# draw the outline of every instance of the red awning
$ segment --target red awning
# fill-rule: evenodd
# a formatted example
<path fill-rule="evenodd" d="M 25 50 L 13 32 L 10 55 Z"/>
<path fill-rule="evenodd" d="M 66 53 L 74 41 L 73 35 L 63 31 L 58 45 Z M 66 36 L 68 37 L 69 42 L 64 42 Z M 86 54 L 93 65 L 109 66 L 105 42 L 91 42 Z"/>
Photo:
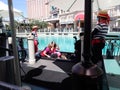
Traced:
<path fill-rule="evenodd" d="M 84 14 L 82 13 L 77 13 L 74 18 L 75 21 L 80 20 L 84 20 Z"/>

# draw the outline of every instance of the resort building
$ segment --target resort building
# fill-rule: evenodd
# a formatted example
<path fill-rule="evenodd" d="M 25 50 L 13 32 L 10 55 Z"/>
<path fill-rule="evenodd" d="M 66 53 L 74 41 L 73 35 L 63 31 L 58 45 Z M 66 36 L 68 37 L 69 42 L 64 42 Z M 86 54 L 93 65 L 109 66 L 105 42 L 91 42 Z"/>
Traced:
<path fill-rule="evenodd" d="M 26 0 L 27 2 L 27 15 L 29 19 L 42 20 L 44 19 L 42 18 L 45 18 L 49 16 L 49 9 L 47 4 L 48 0 Z"/>
<path fill-rule="evenodd" d="M 79 2 L 75 0 L 74 2 L 73 2 L 69 0 L 69 5 L 67 4 L 68 6 L 61 5 L 62 1 L 57 2 L 53 0 L 27 0 L 27 11 L 28 17 L 29 19 L 38 20 L 44 21 L 49 23 L 48 28 L 47 28 L 50 32 L 51 30 L 58 31 L 79 31 L 79 27 L 81 30 L 81 26 L 85 25 L 84 24 L 84 20 L 83 16 L 80 15 L 85 13 L 84 12 L 82 7 L 83 7 L 82 5 L 81 8 L 77 8 L 79 7 Z M 110 22 L 110 27 L 112 32 L 112 29 L 120 26 L 119 18 L 120 16 L 120 5 L 107 9 L 109 14 L 110 14 L 110 15 L 112 22 Z M 94 27 L 94 24 L 95 26 L 97 20 L 96 19 L 96 12 L 93 12 L 92 15 L 92 22 L 93 22 L 92 26 Z M 76 15 L 79 15 L 76 17 L 78 17 L 81 19 L 75 20 Z M 82 1 L 81 3 L 83 3 Z M 114 30 L 116 30 L 115 28 Z"/>

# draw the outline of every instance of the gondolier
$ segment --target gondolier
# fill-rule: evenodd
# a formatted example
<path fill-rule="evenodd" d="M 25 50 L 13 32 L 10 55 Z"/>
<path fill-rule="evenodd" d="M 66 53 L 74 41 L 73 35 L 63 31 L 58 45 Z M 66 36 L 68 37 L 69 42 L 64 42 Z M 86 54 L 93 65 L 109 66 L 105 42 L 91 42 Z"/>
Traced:
<path fill-rule="evenodd" d="M 103 10 L 104 11 L 99 11 L 97 16 L 98 22 L 93 31 L 92 32 L 92 58 L 91 58 L 94 64 L 95 63 L 96 64 L 97 63 L 102 60 L 103 60 L 102 53 L 102 49 L 104 48 L 105 44 L 105 37 L 108 31 L 108 26 L 110 19 L 109 15 L 108 15 L 107 11 Z"/>

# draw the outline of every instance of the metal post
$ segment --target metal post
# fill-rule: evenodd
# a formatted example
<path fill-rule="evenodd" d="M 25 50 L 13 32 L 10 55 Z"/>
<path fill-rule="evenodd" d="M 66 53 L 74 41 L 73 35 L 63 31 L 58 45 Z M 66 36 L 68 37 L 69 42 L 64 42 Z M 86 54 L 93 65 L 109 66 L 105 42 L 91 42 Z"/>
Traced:
<path fill-rule="evenodd" d="M 102 88 L 102 79 L 101 81 L 102 77 L 101 79 L 103 72 L 103 70 L 97 65 L 92 63 L 91 58 L 91 33 L 90 35 L 91 31 L 91 14 L 92 0 L 85 0 L 85 23 L 84 30 L 85 28 L 84 35 L 83 50 L 83 60 L 80 60 L 82 61 L 73 66 L 72 71 L 73 79 L 75 79 L 75 83 L 80 83 L 80 85 L 79 86 L 75 86 L 75 87 L 79 87 L 79 89 L 83 90 L 103 90 L 99 88 Z M 78 89 L 74 89 L 77 90 L 78 90 Z"/>
<path fill-rule="evenodd" d="M 13 72 L 14 76 L 13 76 L 15 80 L 13 84 L 21 86 L 21 83 L 20 70 L 18 57 L 18 53 L 16 43 L 16 32 L 14 28 L 14 18 L 13 9 L 12 0 L 8 0 L 8 6 L 9 12 L 10 24 L 12 32 L 12 41 L 13 39 L 12 43 L 13 49 L 13 54 L 15 58 L 13 61 L 14 62 L 10 62 L 13 64 L 14 68 L 12 69 L 14 69 Z"/>
<path fill-rule="evenodd" d="M 83 58 L 82 62 L 78 63 L 77 64 L 73 66 L 72 71 L 74 73 L 79 75 L 86 76 L 94 77 L 95 76 L 96 77 L 102 75 L 103 72 L 101 68 L 100 68 L 96 65 L 94 65 L 91 61 L 91 33 L 90 35 L 91 31 L 91 14 L 92 8 L 91 10 L 92 4 L 92 0 L 85 0 L 85 23 L 84 30 L 85 28 L 84 37 L 83 51 L 83 55 L 84 59 Z"/>
<path fill-rule="evenodd" d="M 91 52 L 91 43 L 90 45 L 91 37 L 90 39 L 91 35 L 90 32 L 91 34 L 91 17 L 92 19 L 91 14 L 91 7 L 92 5 L 91 0 L 85 0 L 85 24 L 84 29 L 85 27 L 84 39 L 84 43 L 83 50 L 84 48 L 83 53 L 84 61 L 85 63 L 89 63 L 90 62 Z"/>

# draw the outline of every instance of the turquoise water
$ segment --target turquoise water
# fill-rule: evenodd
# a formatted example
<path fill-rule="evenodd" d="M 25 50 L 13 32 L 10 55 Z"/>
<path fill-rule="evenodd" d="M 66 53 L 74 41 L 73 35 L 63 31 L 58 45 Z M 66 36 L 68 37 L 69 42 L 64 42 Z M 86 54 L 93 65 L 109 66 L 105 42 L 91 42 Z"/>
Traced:
<path fill-rule="evenodd" d="M 66 36 L 60 35 L 58 36 L 39 36 L 38 39 L 39 45 L 38 46 L 39 50 L 43 50 L 51 41 L 55 41 L 56 42 L 60 49 L 60 51 L 65 52 L 74 52 L 74 48 L 75 38 L 74 40 L 73 36 Z M 26 41 L 25 39 L 24 44 L 25 42 L 24 47 L 27 48 L 27 40 Z"/>
<path fill-rule="evenodd" d="M 115 56 L 119 56 L 120 54 L 120 41 L 118 40 L 106 40 L 106 44 L 103 50 L 103 55 L 106 55 L 107 49 L 110 50 L 111 50 L 112 55 Z"/>
<path fill-rule="evenodd" d="M 38 39 L 39 45 L 38 46 L 39 50 L 43 50 L 51 41 L 55 41 L 59 46 L 60 47 L 60 51 L 65 52 L 74 52 L 75 51 L 74 48 L 75 39 L 73 38 L 74 36 L 65 35 L 67 36 L 64 35 L 60 35 L 56 36 L 57 35 L 51 36 L 47 35 L 45 36 L 39 36 Z M 120 55 L 120 41 L 118 40 L 106 40 L 106 44 L 102 52 L 104 56 L 105 54 L 106 56 L 107 49 L 111 50 L 112 46 L 110 45 L 113 45 L 113 49 L 111 53 L 112 53 L 113 56 Z M 27 40 L 24 40 L 24 47 L 27 48 Z M 76 35 L 77 39 L 79 39 L 78 36 L 77 37 Z"/>

